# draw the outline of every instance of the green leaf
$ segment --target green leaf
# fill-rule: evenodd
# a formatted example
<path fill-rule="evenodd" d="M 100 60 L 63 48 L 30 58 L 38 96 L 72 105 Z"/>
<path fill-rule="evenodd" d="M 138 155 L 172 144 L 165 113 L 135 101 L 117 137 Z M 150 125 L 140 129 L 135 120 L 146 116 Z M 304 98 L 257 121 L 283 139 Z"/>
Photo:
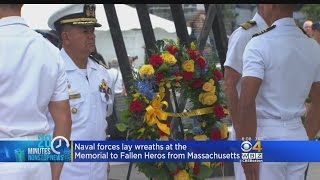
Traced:
<path fill-rule="evenodd" d="M 131 115 L 131 113 L 129 109 L 125 109 L 127 110 L 122 111 L 120 114 L 121 119 L 128 119 Z"/>
<path fill-rule="evenodd" d="M 171 162 L 167 162 L 165 163 L 168 168 L 170 172 L 175 172 L 177 170 L 177 166 L 176 163 Z"/>
<path fill-rule="evenodd" d="M 125 124 L 123 123 L 120 123 L 116 124 L 117 129 L 121 132 L 127 131 L 125 130 L 129 127 Z"/>
<path fill-rule="evenodd" d="M 164 72 L 168 72 L 169 71 L 169 67 L 165 64 L 163 64 L 159 67 L 159 71 Z"/>
<path fill-rule="evenodd" d="M 197 178 L 207 178 L 211 176 L 213 172 L 213 169 L 210 168 L 204 165 L 200 164 L 199 166 L 200 170 L 199 175 L 198 173 Z"/>
<path fill-rule="evenodd" d="M 159 179 L 164 180 L 169 180 L 170 178 L 166 169 L 162 168 L 155 167 L 155 165 L 151 163 L 137 163 L 137 166 L 140 172 L 142 172 L 146 177 L 151 178 Z"/>

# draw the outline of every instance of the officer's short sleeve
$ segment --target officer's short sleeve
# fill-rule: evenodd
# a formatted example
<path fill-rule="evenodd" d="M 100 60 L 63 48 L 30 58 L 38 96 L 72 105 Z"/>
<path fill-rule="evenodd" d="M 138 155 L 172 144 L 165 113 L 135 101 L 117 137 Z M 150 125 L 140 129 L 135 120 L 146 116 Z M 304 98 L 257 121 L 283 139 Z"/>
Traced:
<path fill-rule="evenodd" d="M 69 99 L 68 95 L 67 80 L 64 63 L 59 53 L 58 66 L 58 74 L 56 83 L 54 92 L 51 98 L 51 101 L 60 101 Z"/>
<path fill-rule="evenodd" d="M 238 29 L 230 36 L 228 45 L 228 49 L 226 57 L 226 61 L 224 65 L 225 67 L 227 66 L 232 68 L 238 72 L 238 73 L 242 74 L 243 65 L 242 56 L 243 58 L 243 53 L 247 44 L 250 40 L 251 38 L 250 33 L 242 29 Z"/>
<path fill-rule="evenodd" d="M 264 78 L 265 66 L 264 58 L 263 58 L 261 49 L 256 42 L 258 42 L 253 40 L 249 42 L 244 52 L 243 57 L 243 72 L 242 77 L 248 76 L 255 77 L 261 79 L 263 79 Z"/>

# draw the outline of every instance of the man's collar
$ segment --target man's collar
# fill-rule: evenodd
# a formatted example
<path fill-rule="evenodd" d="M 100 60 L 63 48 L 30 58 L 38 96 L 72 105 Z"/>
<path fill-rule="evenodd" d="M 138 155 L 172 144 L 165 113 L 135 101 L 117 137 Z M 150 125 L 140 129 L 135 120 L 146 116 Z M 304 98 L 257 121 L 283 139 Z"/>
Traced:
<path fill-rule="evenodd" d="M 5 17 L 0 19 L 0 27 L 3 26 L 11 25 L 16 24 L 21 24 L 25 26 L 28 26 L 25 20 L 23 20 L 25 19 L 19 16 L 8 16 L 10 17 Z"/>
<path fill-rule="evenodd" d="M 62 56 L 65 61 L 65 65 L 66 71 L 70 71 L 77 70 L 79 69 L 70 57 L 66 52 L 64 48 L 61 49 L 61 54 Z M 87 68 L 88 70 L 88 68 L 96 70 L 97 68 L 97 64 L 91 60 L 88 56 Z"/>
<path fill-rule="evenodd" d="M 282 18 L 275 21 L 274 21 L 272 25 L 281 26 L 296 26 L 296 24 L 293 18 L 291 17 L 285 17 L 287 18 Z"/>

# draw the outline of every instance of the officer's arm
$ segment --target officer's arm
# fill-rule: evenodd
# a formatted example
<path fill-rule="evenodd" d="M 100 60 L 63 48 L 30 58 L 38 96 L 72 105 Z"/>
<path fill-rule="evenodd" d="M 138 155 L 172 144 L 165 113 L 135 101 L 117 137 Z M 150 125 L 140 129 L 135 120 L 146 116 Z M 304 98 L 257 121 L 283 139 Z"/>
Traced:
<path fill-rule="evenodd" d="M 243 53 L 247 44 L 251 38 L 250 34 L 241 27 L 233 32 L 229 39 L 228 46 L 228 50 L 225 65 L 224 63 L 225 68 L 224 81 L 223 86 L 223 90 L 226 96 L 228 108 L 230 112 L 233 125 L 237 135 L 239 121 L 238 104 L 239 99 L 237 90 L 236 88 L 239 81 L 240 81 L 243 61 L 242 60 Z"/>
<path fill-rule="evenodd" d="M 255 101 L 257 94 L 262 82 L 263 81 L 259 78 L 247 76 L 241 79 L 241 91 L 239 103 L 239 116 L 240 128 L 239 137 L 237 134 L 237 138 L 241 138 L 242 137 L 246 138 L 250 138 L 255 141 L 256 135 L 257 124 L 256 115 L 256 106 Z"/>
<path fill-rule="evenodd" d="M 240 126 L 239 128 L 240 130 L 239 137 L 237 133 L 237 137 L 238 139 L 242 137 L 247 138 L 253 138 L 253 141 L 256 137 L 257 122 L 256 113 L 256 107 L 255 100 L 257 95 L 263 79 L 264 79 L 265 69 L 268 64 L 268 60 L 265 56 L 265 48 L 261 46 L 261 40 L 256 39 L 252 39 L 248 44 L 245 49 L 243 56 L 243 69 L 241 83 L 241 87 L 239 104 L 238 109 L 239 107 L 239 122 Z"/>
<path fill-rule="evenodd" d="M 63 136 L 67 138 L 68 139 L 70 139 L 71 127 L 71 115 L 70 111 L 69 100 L 64 100 L 62 101 L 51 101 L 49 104 L 49 110 L 51 114 L 54 121 L 55 126 L 54 129 L 53 136 Z M 51 166 L 52 180 L 59 180 L 60 178 L 61 171 L 63 166 L 63 163 L 51 163 Z"/>
<path fill-rule="evenodd" d="M 239 124 L 238 120 L 239 116 L 238 111 L 238 102 L 239 98 L 238 97 L 238 93 L 236 88 L 237 84 L 240 80 L 241 76 L 241 74 L 232 68 L 227 66 L 225 68 L 224 81 L 223 86 L 223 90 L 225 94 L 227 101 L 228 108 L 230 112 L 233 125 L 237 134 Z"/>
<path fill-rule="evenodd" d="M 306 118 L 305 125 L 306 129 L 309 139 L 313 139 L 316 135 L 317 133 L 320 129 L 320 119 L 319 121 L 320 114 L 320 110 L 319 112 L 320 106 L 320 82 L 314 82 L 312 86 L 310 92 L 310 99 L 311 101 Z"/>

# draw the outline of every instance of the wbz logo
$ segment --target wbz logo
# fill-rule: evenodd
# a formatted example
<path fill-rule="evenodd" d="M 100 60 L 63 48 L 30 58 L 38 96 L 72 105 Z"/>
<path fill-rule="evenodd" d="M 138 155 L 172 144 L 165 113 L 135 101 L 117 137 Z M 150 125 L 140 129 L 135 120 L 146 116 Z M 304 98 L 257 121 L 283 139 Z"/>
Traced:
<path fill-rule="evenodd" d="M 241 149 L 243 153 L 242 152 L 242 157 L 241 161 L 244 162 L 262 162 L 263 157 L 262 148 L 261 141 L 257 141 L 253 146 L 249 141 L 243 141 L 241 145 Z"/>

